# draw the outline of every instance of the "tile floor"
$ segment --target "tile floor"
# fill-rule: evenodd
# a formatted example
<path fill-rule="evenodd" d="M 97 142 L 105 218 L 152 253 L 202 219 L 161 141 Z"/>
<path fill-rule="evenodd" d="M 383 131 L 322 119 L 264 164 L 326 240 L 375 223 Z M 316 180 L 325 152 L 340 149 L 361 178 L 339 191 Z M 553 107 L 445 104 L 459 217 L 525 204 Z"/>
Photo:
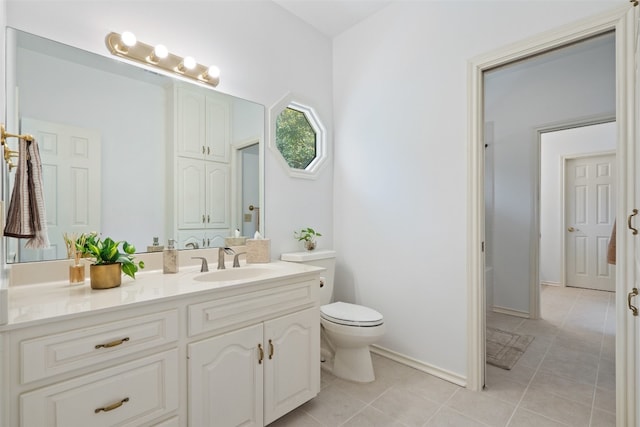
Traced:
<path fill-rule="evenodd" d="M 342 380 L 322 372 L 322 391 L 316 398 L 273 423 L 270 427 L 336 427 L 340 426 L 455 427 L 509 426 L 514 427 L 554 427 L 558 426 L 601 427 L 615 426 L 615 390 L 614 357 L 615 313 L 613 293 L 543 286 L 542 295 L 542 320 L 531 320 L 500 314 L 488 313 L 487 326 L 536 336 L 534 341 L 510 372 L 487 365 L 487 389 L 483 392 L 473 392 L 379 356 L 373 356 L 377 379 L 372 383 L 360 384 Z"/>

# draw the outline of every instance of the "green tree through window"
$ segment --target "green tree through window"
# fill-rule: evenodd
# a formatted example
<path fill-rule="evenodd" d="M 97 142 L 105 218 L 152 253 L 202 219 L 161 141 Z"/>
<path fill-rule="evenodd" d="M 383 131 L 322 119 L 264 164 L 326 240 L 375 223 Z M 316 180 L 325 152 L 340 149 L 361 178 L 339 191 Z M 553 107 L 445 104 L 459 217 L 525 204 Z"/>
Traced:
<path fill-rule="evenodd" d="M 276 146 L 290 167 L 297 169 L 306 169 L 309 165 L 316 157 L 316 133 L 314 129 L 303 112 L 287 107 L 278 116 L 276 122 Z"/>

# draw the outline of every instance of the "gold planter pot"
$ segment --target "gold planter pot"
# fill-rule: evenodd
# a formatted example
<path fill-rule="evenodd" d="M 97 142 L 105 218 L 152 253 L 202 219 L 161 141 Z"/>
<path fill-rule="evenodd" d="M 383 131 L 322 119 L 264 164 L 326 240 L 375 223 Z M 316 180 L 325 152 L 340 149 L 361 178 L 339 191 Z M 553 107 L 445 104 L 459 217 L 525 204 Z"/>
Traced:
<path fill-rule="evenodd" d="M 121 279 L 122 275 L 120 262 L 112 264 L 90 265 L 90 280 L 92 289 L 107 289 L 117 287 L 121 285 Z"/>

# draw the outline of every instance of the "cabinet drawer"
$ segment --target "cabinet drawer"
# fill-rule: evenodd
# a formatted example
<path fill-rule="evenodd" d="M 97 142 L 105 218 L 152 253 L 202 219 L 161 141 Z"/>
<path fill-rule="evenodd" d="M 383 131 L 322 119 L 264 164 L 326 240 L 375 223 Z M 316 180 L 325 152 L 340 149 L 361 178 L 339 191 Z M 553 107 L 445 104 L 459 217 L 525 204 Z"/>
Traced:
<path fill-rule="evenodd" d="M 151 315 L 137 317 L 88 328 L 26 340 L 20 342 L 21 382 L 25 383 L 89 366 L 177 340 L 178 330 L 178 314 L 176 309 Z"/>
<path fill-rule="evenodd" d="M 189 337 L 205 332 L 227 328 L 237 324 L 239 325 L 249 321 L 259 321 L 281 312 L 312 304 L 316 301 L 315 290 L 317 286 L 317 279 L 279 287 L 266 290 L 253 292 L 191 305 L 188 308 L 188 323 Z"/>
<path fill-rule="evenodd" d="M 20 405 L 21 427 L 63 427 L 138 426 L 177 409 L 179 400 L 178 395 L 178 361 L 177 350 L 172 350 L 117 366 L 20 395 Z"/>

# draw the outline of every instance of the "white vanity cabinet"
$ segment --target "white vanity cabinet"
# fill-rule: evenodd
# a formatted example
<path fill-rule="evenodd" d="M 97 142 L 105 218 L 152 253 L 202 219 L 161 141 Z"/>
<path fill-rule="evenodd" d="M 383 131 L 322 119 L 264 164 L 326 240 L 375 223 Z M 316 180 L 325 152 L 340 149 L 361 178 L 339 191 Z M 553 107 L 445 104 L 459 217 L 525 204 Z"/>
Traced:
<path fill-rule="evenodd" d="M 177 158 L 177 205 L 178 229 L 228 229 L 230 222 L 230 195 L 231 179 L 230 168 L 228 164 L 198 160 L 187 158 Z"/>
<path fill-rule="evenodd" d="M 176 101 L 176 122 L 177 152 L 179 156 L 222 162 L 228 162 L 230 149 L 230 106 L 227 99 L 213 92 L 209 95 L 205 95 L 201 92 L 190 89 L 186 87 L 178 86 L 175 93 Z"/>
<path fill-rule="evenodd" d="M 207 426 L 262 426 L 270 423 L 315 396 L 319 390 L 319 316 L 317 308 L 311 308 L 255 325 L 190 344 L 188 348 L 189 366 L 189 423 L 190 427 Z"/>
<path fill-rule="evenodd" d="M 318 296 L 321 269 L 276 261 L 259 268 L 270 272 L 261 278 L 234 282 L 212 282 L 210 286 L 196 279 L 201 274 L 196 270 L 167 275 L 157 272 L 136 275 L 136 281 L 123 281 L 122 287 L 101 291 L 91 290 L 88 285 L 71 287 L 66 283 L 46 284 L 9 293 L 10 307 L 14 307 L 8 323 L 0 328 L 0 426 L 17 427 L 155 426 L 172 427 L 201 427 L 264 426 L 312 398 L 320 391 L 320 326 Z"/>

